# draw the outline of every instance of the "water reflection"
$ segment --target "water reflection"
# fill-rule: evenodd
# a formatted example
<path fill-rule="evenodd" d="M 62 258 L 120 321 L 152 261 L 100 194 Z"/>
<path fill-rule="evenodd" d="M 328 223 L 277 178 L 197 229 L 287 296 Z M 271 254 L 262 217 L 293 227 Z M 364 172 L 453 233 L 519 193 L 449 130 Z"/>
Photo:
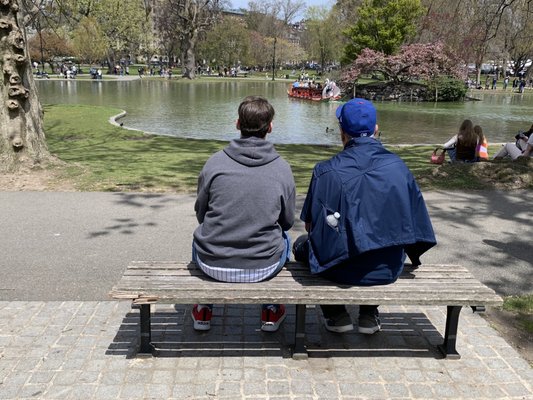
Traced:
<path fill-rule="evenodd" d="M 237 135 L 235 127 L 238 105 L 245 96 L 253 94 L 267 97 L 272 103 L 276 111 L 273 134 L 269 138 L 276 143 L 305 143 L 338 144 L 338 132 L 335 110 L 340 103 L 321 103 L 287 98 L 287 83 L 267 81 L 224 81 L 194 82 L 189 84 L 173 81 L 138 80 L 134 81 L 37 81 L 41 99 L 44 104 L 65 103 L 98 105 L 109 106 L 126 110 L 128 114 L 122 122 L 129 127 L 158 134 L 186 137 L 229 140 Z M 468 118 L 482 126 L 491 143 L 509 141 L 520 130 L 527 129 L 533 121 L 531 111 L 533 96 L 508 93 L 479 93 L 474 95 L 481 101 L 470 101 L 462 103 L 403 103 L 381 102 L 376 103 L 382 139 L 386 143 L 394 144 L 431 143 L 442 143 L 455 133 L 463 119 Z"/>

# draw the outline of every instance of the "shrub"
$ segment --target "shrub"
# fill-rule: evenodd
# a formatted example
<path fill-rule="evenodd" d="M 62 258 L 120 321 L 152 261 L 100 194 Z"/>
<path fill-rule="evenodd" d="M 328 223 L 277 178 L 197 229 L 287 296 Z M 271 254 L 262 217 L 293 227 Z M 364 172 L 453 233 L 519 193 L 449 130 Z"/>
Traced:
<path fill-rule="evenodd" d="M 464 99 L 466 94 L 467 90 L 466 86 L 463 81 L 455 78 L 445 77 L 439 77 L 429 82 L 428 83 L 428 92 L 431 97 L 427 100 L 440 101 L 458 101 Z"/>

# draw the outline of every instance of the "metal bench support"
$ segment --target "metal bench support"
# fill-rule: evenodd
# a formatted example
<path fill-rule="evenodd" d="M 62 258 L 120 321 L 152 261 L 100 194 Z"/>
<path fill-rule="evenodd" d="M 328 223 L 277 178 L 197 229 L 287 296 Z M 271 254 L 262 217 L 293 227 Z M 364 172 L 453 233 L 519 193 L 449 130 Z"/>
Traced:
<path fill-rule="evenodd" d="M 306 310 L 306 304 L 297 304 L 296 307 L 295 337 L 294 341 L 294 345 L 292 355 L 293 359 L 298 360 L 308 359 L 308 354 L 305 345 L 305 332 Z"/>
<path fill-rule="evenodd" d="M 438 348 L 445 358 L 450 359 L 460 359 L 460 355 L 456 349 L 456 343 L 458 326 L 459 316 L 462 306 L 447 306 L 447 314 L 445 331 L 445 335 L 443 344 L 438 346 Z"/>
<path fill-rule="evenodd" d="M 155 349 L 151 342 L 151 304 L 140 304 L 140 347 L 139 354 L 153 354 L 154 349 Z"/>

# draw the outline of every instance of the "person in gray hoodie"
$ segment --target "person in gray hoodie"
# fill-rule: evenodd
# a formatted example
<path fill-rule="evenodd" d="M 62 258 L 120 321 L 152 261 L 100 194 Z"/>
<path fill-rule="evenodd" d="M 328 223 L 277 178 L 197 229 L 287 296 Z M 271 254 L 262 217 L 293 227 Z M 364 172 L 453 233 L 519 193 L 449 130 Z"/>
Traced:
<path fill-rule="evenodd" d="M 266 135 L 272 131 L 272 122 L 275 112 L 272 106 L 266 99 L 256 96 L 250 96 L 245 98 L 239 106 L 236 127 L 241 133 L 240 138 L 232 140 L 229 145 L 209 158 L 199 175 L 195 211 L 199 225 L 193 233 L 193 260 L 205 274 L 217 280 L 227 282 L 258 282 L 274 277 L 288 260 L 291 248 L 289 237 L 286 232 L 294 224 L 295 204 L 295 182 L 289 165 L 276 151 L 272 143 L 266 140 Z M 262 306 L 261 318 L 263 331 L 276 331 L 285 318 L 285 306 L 271 304 Z M 191 313 L 195 330 L 209 330 L 213 305 L 195 304 Z"/>

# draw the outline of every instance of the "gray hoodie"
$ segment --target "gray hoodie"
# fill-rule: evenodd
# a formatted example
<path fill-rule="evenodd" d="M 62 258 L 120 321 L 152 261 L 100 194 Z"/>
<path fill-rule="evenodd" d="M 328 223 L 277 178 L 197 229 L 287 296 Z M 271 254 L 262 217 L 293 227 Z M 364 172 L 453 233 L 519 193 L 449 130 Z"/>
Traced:
<path fill-rule="evenodd" d="M 263 139 L 253 137 L 232 140 L 227 147 L 211 156 L 204 166 L 198 179 L 197 199 L 195 205 L 196 216 L 200 224 L 194 233 L 196 249 L 201 260 L 210 266 L 249 269 L 266 267 L 278 262 L 285 247 L 282 232 L 290 229 L 294 223 L 295 203 L 295 184 L 290 166 L 276 151 L 271 143 Z"/>

